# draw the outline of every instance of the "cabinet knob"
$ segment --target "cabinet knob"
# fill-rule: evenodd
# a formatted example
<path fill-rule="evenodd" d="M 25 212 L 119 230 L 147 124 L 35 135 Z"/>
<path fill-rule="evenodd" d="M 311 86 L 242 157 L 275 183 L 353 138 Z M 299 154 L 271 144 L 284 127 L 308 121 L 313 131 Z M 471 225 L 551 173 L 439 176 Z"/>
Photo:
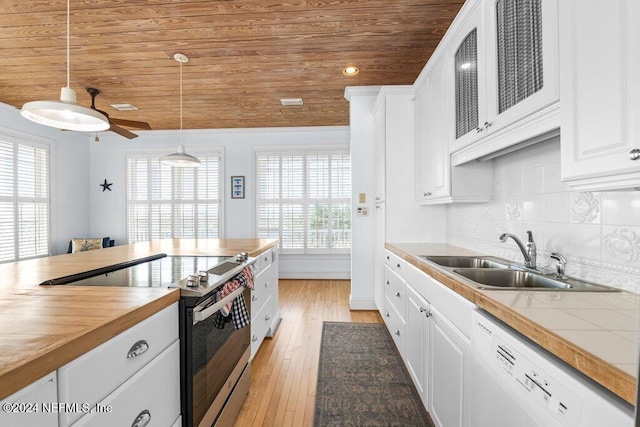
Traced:
<path fill-rule="evenodd" d="M 397 328 L 394 332 L 396 335 L 400 336 L 400 332 Z"/>
<path fill-rule="evenodd" d="M 400 292 L 396 292 L 395 295 L 396 297 L 400 297 Z"/>
<path fill-rule="evenodd" d="M 388 317 L 390 317 L 390 313 L 389 312 L 385 312 L 385 316 Z"/>
<path fill-rule="evenodd" d="M 255 333 L 252 337 L 252 342 L 254 342 L 258 340 L 258 337 Z"/>
<path fill-rule="evenodd" d="M 145 340 L 139 340 L 132 346 L 128 352 L 127 357 L 128 358 L 133 358 L 139 356 L 143 354 L 149 350 L 149 345 L 147 341 Z"/>
<path fill-rule="evenodd" d="M 268 288 L 269 284 L 269 283 L 267 280 L 265 283 L 265 288 Z"/>
<path fill-rule="evenodd" d="M 148 425 L 151 419 L 150 411 L 145 409 L 140 413 L 138 415 L 134 421 L 131 426 L 134 427 L 144 427 Z"/>
<path fill-rule="evenodd" d="M 432 315 L 431 311 L 426 311 L 425 316 L 428 318 L 432 316 Z"/>
<path fill-rule="evenodd" d="M 427 309 L 423 307 L 420 307 L 420 312 L 422 313 L 427 311 Z"/>
<path fill-rule="evenodd" d="M 483 132 L 482 131 L 483 129 L 479 127 L 478 127 L 475 129 L 477 133 Z"/>
<path fill-rule="evenodd" d="M 483 126 L 485 130 L 486 129 L 488 128 L 492 125 L 491 124 L 490 122 L 485 122 Z"/>
<path fill-rule="evenodd" d="M 432 193 L 430 192 L 427 192 L 423 193 L 424 198 L 425 197 L 428 197 L 432 195 Z"/>
<path fill-rule="evenodd" d="M 389 285 L 390 283 L 389 279 L 388 281 L 387 279 L 386 284 Z"/>
<path fill-rule="evenodd" d="M 398 263 L 397 266 L 397 268 L 401 268 L 401 264 Z"/>
<path fill-rule="evenodd" d="M 251 299 L 253 301 L 257 301 L 258 298 L 257 295 L 253 295 Z"/>
<path fill-rule="evenodd" d="M 629 153 L 629 158 L 633 161 L 640 159 L 640 149 L 636 148 L 634 149 L 632 149 Z"/>
<path fill-rule="evenodd" d="M 270 316 L 269 315 L 265 315 L 265 321 L 269 321 L 270 320 Z"/>
<path fill-rule="evenodd" d="M 391 258 L 388 256 L 386 256 L 386 259 L 388 260 Z"/>

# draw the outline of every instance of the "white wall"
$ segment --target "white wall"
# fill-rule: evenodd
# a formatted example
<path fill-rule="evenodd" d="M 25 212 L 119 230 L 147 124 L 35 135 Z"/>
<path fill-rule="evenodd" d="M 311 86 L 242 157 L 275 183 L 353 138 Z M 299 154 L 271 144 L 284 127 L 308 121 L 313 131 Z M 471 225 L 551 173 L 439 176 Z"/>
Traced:
<path fill-rule="evenodd" d="M 225 199 L 224 218 L 225 228 L 223 232 L 225 238 L 245 238 L 254 237 L 253 149 L 268 146 L 310 146 L 326 144 L 348 148 L 349 140 L 349 127 L 311 127 L 305 128 L 184 130 L 182 140 L 188 154 L 196 155 L 209 147 L 224 149 L 224 183 Z M 137 133 L 141 136 L 132 140 L 125 139 L 110 132 L 100 133 L 100 142 L 90 144 L 91 184 L 90 209 L 90 230 L 92 236 L 110 236 L 119 244 L 126 243 L 126 215 L 125 162 L 126 154 L 130 152 L 157 152 L 163 155 L 176 151 L 180 138 L 180 131 L 146 131 Z M 320 257 L 281 255 L 279 265 L 281 277 L 310 278 L 349 278 L 349 255 Z M 245 199 L 230 199 L 230 176 L 245 175 Z M 106 179 L 113 184 L 112 191 L 103 191 L 99 185 Z"/>
<path fill-rule="evenodd" d="M 447 234 L 448 243 L 508 258 L 522 262 L 522 255 L 510 238 L 508 243 L 499 243 L 498 236 L 507 231 L 518 236 L 524 241 L 525 230 L 532 230 L 538 249 L 538 265 L 553 269 L 555 265 L 549 257 L 550 252 L 561 252 L 567 259 L 567 275 L 640 293 L 640 191 L 618 192 L 568 192 L 566 184 L 560 181 L 560 137 L 494 159 L 493 201 L 489 203 L 468 205 L 450 205 L 447 212 L 448 225 Z"/>
<path fill-rule="evenodd" d="M 84 237 L 89 235 L 90 231 L 89 210 L 90 197 L 89 174 L 89 147 L 87 134 L 72 132 L 64 132 L 51 128 L 33 123 L 20 116 L 19 110 L 11 106 L 0 103 L 0 133 L 13 135 L 28 139 L 39 139 L 49 143 L 51 156 L 50 184 L 51 206 L 51 248 L 52 254 L 66 253 L 69 240 L 74 237 Z"/>
<path fill-rule="evenodd" d="M 376 98 L 379 88 L 375 87 L 362 88 L 348 87 L 345 94 L 350 103 L 350 145 L 352 164 L 352 205 L 355 211 L 356 206 L 367 207 L 369 211 L 369 216 L 358 216 L 352 211 L 352 245 L 351 268 L 351 284 L 350 307 L 356 309 L 375 309 L 374 294 L 374 239 L 375 227 L 373 213 L 375 206 L 376 179 L 374 169 L 374 129 L 371 109 Z M 367 202 L 363 204 L 358 203 L 358 193 L 365 193 Z"/>

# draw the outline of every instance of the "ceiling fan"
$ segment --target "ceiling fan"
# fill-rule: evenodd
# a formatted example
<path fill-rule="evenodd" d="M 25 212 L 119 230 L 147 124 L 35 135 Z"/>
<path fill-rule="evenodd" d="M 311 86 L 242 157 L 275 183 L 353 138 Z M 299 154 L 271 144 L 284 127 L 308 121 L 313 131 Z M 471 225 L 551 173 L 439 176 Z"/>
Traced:
<path fill-rule="evenodd" d="M 86 90 L 90 94 L 92 102 L 91 103 L 91 109 L 95 110 L 107 117 L 110 125 L 109 131 L 110 130 L 126 138 L 131 139 L 138 137 L 138 135 L 122 127 L 123 126 L 141 129 L 151 130 L 150 125 L 146 122 L 137 121 L 114 118 L 111 118 L 108 113 L 98 109 L 95 106 L 95 97 L 101 93 L 98 89 L 87 87 Z"/>

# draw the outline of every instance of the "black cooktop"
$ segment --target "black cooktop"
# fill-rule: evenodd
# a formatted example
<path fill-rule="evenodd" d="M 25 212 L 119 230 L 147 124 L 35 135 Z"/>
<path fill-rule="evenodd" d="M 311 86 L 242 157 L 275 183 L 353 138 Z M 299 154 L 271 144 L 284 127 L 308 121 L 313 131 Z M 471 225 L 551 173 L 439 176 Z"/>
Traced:
<path fill-rule="evenodd" d="M 211 269 L 230 257 L 194 256 L 168 256 L 160 255 L 87 272 L 76 275 L 55 279 L 42 283 L 44 285 L 55 285 L 92 286 L 143 287 L 166 288 L 170 285 L 193 274 Z"/>

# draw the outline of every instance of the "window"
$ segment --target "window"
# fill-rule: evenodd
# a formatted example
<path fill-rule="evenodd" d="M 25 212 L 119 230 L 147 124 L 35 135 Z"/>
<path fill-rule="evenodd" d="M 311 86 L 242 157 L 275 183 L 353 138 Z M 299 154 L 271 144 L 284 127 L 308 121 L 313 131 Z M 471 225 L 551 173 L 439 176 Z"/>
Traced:
<path fill-rule="evenodd" d="M 349 153 L 343 150 L 319 151 L 277 151 L 264 151 L 256 152 L 256 234 L 258 238 L 280 238 L 280 246 L 283 253 L 349 253 L 351 246 L 351 165 Z"/>
<path fill-rule="evenodd" d="M 49 194 L 49 145 L 33 143 L 19 138 L 0 135 L 0 262 L 13 261 L 49 255 L 49 222 L 50 213 Z"/>
<path fill-rule="evenodd" d="M 127 222 L 129 243 L 168 238 L 221 238 L 222 192 L 222 157 L 220 151 L 199 156 L 202 165 L 197 168 L 175 168 L 162 164 L 159 156 L 139 155 L 131 155 L 127 157 Z"/>

